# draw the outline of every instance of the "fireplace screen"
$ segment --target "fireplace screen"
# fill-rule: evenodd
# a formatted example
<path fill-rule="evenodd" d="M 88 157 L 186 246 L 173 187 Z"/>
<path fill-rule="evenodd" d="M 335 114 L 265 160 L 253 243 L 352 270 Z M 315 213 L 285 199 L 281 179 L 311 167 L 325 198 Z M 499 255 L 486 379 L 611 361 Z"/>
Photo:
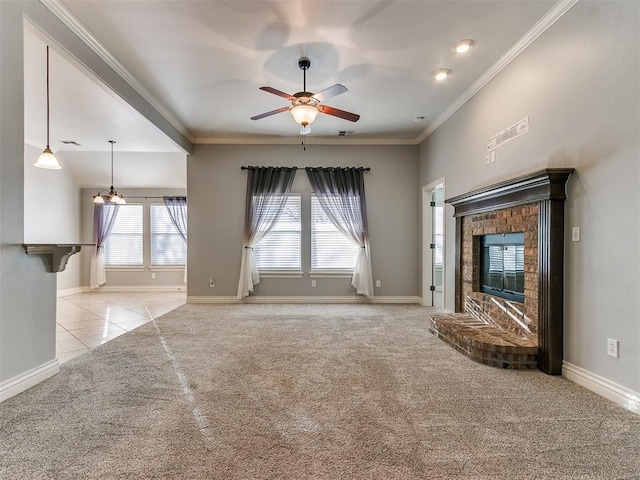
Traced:
<path fill-rule="evenodd" d="M 480 270 L 480 290 L 485 293 L 520 302 L 524 302 L 524 232 L 516 233 L 489 235 L 482 236 L 481 241 Z"/>

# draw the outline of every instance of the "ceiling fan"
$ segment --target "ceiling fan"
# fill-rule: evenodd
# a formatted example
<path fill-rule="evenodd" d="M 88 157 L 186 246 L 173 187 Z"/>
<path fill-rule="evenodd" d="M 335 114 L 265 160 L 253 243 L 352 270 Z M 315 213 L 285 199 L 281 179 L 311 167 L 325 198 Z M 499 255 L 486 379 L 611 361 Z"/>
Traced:
<path fill-rule="evenodd" d="M 360 116 L 356 114 L 325 105 L 322 102 L 329 98 L 339 95 L 348 91 L 346 87 L 340 84 L 336 84 L 317 93 L 306 92 L 306 72 L 310 67 L 311 63 L 308 58 L 304 57 L 299 59 L 298 66 L 303 72 L 303 91 L 291 95 L 271 87 L 266 86 L 259 89 L 287 99 L 291 102 L 291 105 L 251 117 L 252 120 L 257 120 L 286 111 L 290 111 L 293 116 L 295 121 L 301 126 L 301 134 L 309 133 L 310 129 L 309 125 L 314 121 L 318 113 L 323 113 L 354 122 L 358 121 Z"/>

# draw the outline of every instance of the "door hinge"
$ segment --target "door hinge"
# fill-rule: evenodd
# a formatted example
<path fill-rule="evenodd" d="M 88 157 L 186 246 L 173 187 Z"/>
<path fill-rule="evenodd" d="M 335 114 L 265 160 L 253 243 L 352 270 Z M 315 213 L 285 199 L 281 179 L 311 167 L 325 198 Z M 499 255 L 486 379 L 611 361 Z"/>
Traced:
<path fill-rule="evenodd" d="M 435 291 L 436 289 L 437 288 L 433 285 L 432 285 L 428 288 L 430 288 L 430 291 Z"/>
<path fill-rule="evenodd" d="M 430 204 L 431 207 L 435 207 L 436 206 L 436 202 L 435 201 L 431 201 Z"/>

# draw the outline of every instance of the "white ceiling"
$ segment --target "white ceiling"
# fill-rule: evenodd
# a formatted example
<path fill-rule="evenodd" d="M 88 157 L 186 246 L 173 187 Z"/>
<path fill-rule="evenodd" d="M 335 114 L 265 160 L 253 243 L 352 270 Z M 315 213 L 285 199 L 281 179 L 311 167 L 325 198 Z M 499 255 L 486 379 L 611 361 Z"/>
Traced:
<path fill-rule="evenodd" d="M 287 112 L 252 122 L 251 116 L 289 105 L 286 99 L 258 90 L 266 85 L 291 94 L 302 90 L 302 73 L 297 64 L 302 55 L 312 60 L 307 75 L 307 90 L 316 92 L 340 82 L 350 91 L 326 101 L 328 105 L 362 115 L 357 124 L 322 114 L 313 122 L 311 137 L 337 140 L 339 130 L 356 131 L 351 140 L 373 143 L 417 143 L 432 124 L 506 54 L 557 2 L 538 0 L 375 0 L 256 0 L 210 1 L 178 0 L 117 1 L 49 0 L 43 3 L 56 6 L 57 14 L 104 48 L 107 57 L 132 78 L 139 92 L 157 106 L 181 132 L 197 143 L 220 143 L 238 141 L 281 141 L 298 137 L 299 129 Z M 176 145 L 99 82 L 54 50 L 51 56 L 51 144 L 54 150 L 108 151 L 110 138 L 118 141 L 117 147 L 125 151 L 181 152 Z M 36 145 L 44 144 L 44 108 L 45 43 L 30 30 L 25 37 L 25 124 L 27 141 Z M 473 49 L 465 55 L 454 54 L 452 44 L 467 37 L 476 41 Z M 432 74 L 441 67 L 453 70 L 446 82 L 435 82 Z M 58 140 L 76 140 L 83 147 L 63 146 Z M 422 123 L 413 122 L 416 116 L 426 117 Z"/>

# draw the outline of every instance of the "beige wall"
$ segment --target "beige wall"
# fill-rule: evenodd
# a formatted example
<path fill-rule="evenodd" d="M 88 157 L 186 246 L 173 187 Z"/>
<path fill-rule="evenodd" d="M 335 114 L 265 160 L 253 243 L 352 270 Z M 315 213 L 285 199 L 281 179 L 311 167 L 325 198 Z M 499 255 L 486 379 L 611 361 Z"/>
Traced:
<path fill-rule="evenodd" d="M 374 291 L 379 296 L 414 297 L 418 295 L 418 213 L 419 200 L 418 187 L 417 146 L 328 146 L 310 145 L 305 152 L 300 145 L 263 145 L 251 146 L 197 145 L 193 154 L 187 159 L 189 202 L 189 261 L 188 296 L 209 296 L 228 297 L 236 295 L 239 276 L 246 189 L 246 172 L 240 169 L 241 165 L 282 166 L 360 166 L 371 167 L 371 171 L 365 175 L 365 186 L 371 242 L 373 277 L 383 285 Z M 317 279 L 317 288 L 312 288 L 308 272 L 310 268 L 309 225 L 310 197 L 311 189 L 304 170 L 298 170 L 292 191 L 302 194 L 303 209 L 302 266 L 305 273 L 304 278 L 263 278 L 255 290 L 254 296 L 355 296 L 349 278 Z M 209 288 L 209 278 L 216 278 L 216 288 Z"/>
<path fill-rule="evenodd" d="M 565 282 L 565 360 L 635 391 L 640 391 L 640 193 L 639 95 L 640 89 L 638 37 L 640 4 L 636 2 L 598 2 L 583 0 L 577 4 L 480 92 L 424 142 L 420 148 L 420 173 L 423 186 L 445 175 L 447 196 L 451 197 L 499 181 L 547 167 L 575 167 L 576 173 L 569 179 L 566 209 L 566 235 L 569 240 L 572 225 L 581 227 L 582 241 L 566 243 Z M 485 167 L 484 160 L 487 139 L 526 116 L 530 118 L 530 132 L 497 149 L 495 163 Z M 447 307 L 453 309 L 454 230 L 453 209 L 446 207 L 447 237 Z M 620 359 L 614 359 L 606 355 L 607 338 L 620 339 Z"/>

